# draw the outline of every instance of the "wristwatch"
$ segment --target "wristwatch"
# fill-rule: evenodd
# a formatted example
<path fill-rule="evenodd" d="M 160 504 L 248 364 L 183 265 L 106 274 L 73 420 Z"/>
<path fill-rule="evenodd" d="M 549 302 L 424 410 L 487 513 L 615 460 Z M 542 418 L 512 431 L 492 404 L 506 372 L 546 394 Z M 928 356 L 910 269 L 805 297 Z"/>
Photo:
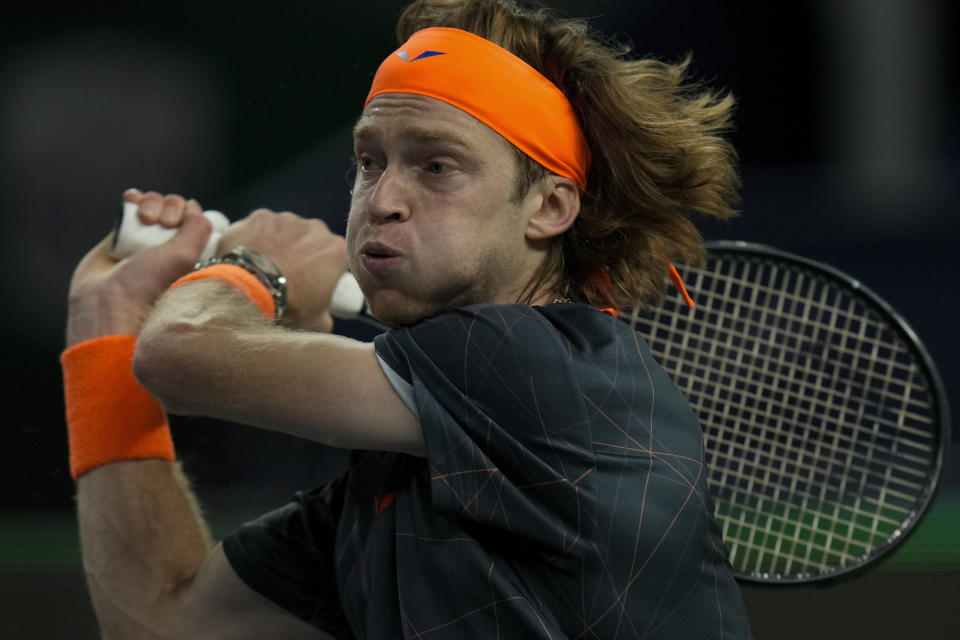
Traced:
<path fill-rule="evenodd" d="M 287 306 L 287 284 L 286 279 L 273 262 L 258 252 L 243 246 L 239 246 L 227 253 L 196 264 L 195 269 L 201 269 L 216 264 L 234 264 L 244 269 L 256 277 L 269 291 L 273 299 L 275 307 L 274 323 L 279 323 Z"/>

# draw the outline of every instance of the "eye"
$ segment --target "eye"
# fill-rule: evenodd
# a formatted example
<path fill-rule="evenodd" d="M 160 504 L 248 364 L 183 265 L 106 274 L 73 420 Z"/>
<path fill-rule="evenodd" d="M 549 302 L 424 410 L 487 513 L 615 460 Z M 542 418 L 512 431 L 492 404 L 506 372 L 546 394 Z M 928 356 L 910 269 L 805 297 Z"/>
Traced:
<path fill-rule="evenodd" d="M 428 166 L 429 171 L 434 174 L 439 175 L 445 172 L 447 167 L 443 162 L 437 161 L 431 161 Z"/>
<path fill-rule="evenodd" d="M 355 156 L 354 161 L 356 169 L 356 174 L 358 179 L 370 179 L 376 176 L 382 169 L 375 156 L 365 152 L 361 152 Z"/>

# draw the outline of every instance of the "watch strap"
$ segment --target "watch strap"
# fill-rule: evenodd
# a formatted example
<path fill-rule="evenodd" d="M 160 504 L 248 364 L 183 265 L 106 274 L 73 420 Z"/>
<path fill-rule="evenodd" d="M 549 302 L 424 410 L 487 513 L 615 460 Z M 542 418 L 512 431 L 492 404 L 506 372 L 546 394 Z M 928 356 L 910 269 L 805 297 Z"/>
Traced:
<path fill-rule="evenodd" d="M 231 266 L 238 267 L 254 278 L 269 295 L 272 301 L 273 317 L 274 322 L 278 322 L 282 317 L 287 305 L 286 288 L 286 279 L 275 265 L 267 258 L 261 254 L 243 246 L 239 246 L 229 252 L 197 264 L 195 274 L 207 272 L 210 268 L 220 266 Z M 266 311 L 257 301 L 248 289 L 251 283 L 244 284 L 239 280 L 230 284 L 244 291 L 266 315 Z"/>
<path fill-rule="evenodd" d="M 268 320 L 275 321 L 279 319 L 274 297 L 261 280 L 238 264 L 224 263 L 219 263 L 203 267 L 182 277 L 172 284 L 169 290 L 173 290 L 181 285 L 209 278 L 216 278 L 223 281 L 246 296 Z"/>

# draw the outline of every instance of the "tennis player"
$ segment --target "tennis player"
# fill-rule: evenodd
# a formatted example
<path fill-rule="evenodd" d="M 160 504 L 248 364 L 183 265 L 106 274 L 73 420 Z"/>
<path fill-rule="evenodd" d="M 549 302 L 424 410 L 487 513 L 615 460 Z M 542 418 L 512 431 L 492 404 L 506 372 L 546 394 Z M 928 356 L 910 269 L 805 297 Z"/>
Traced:
<path fill-rule="evenodd" d="M 354 130 L 357 169 L 346 238 L 334 235 L 321 222 L 261 209 L 229 229 L 212 263 L 192 269 L 211 231 L 196 201 L 129 190 L 143 221 L 181 228 L 174 240 L 116 263 L 108 257 L 109 237 L 82 260 L 72 279 L 64 370 L 72 469 L 76 483 L 84 565 L 101 629 L 106 638 L 747 638 L 748 619 L 712 514 L 700 426 L 690 407 L 617 310 L 655 300 L 664 293 L 672 259 L 698 260 L 704 253 L 688 210 L 726 218 L 737 191 L 734 151 L 722 137 L 733 100 L 683 86 L 685 66 L 629 59 L 588 34 L 584 25 L 502 0 L 423 0 L 408 7 L 397 23 L 401 45 L 381 64 Z M 165 411 L 247 423 L 354 450 L 345 476 L 306 492 L 213 545 L 175 459 Z M 398 327 L 365 344 L 333 335 L 327 308 L 335 282 L 347 267 L 355 274 L 377 318 Z"/>

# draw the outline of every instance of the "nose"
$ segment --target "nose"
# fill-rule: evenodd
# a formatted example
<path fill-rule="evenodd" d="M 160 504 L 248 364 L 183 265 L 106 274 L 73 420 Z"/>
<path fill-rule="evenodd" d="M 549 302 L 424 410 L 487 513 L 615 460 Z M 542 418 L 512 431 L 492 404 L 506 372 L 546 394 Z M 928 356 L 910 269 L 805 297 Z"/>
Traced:
<path fill-rule="evenodd" d="M 400 222 L 409 218 L 410 212 L 410 193 L 401 171 L 389 166 L 380 175 L 368 202 L 367 208 L 371 217 L 378 223 L 391 222 Z"/>

